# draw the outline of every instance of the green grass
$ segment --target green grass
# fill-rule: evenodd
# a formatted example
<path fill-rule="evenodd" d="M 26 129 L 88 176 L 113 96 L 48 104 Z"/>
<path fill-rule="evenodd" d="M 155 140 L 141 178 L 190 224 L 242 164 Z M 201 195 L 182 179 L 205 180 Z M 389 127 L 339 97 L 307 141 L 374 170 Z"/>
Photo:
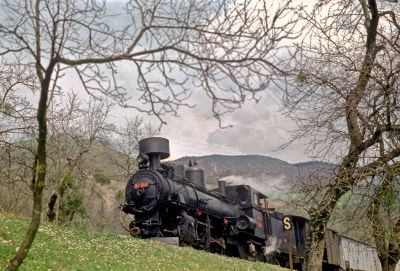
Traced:
<path fill-rule="evenodd" d="M 192 271 L 203 270 L 227 270 L 231 271 L 238 270 L 258 270 L 271 271 L 286 270 L 276 266 L 237 259 L 195 250 L 190 248 L 177 247 L 147 240 L 134 239 L 128 236 L 98 233 L 90 231 L 81 231 L 57 226 L 45 223 L 40 228 L 36 238 L 26 260 L 19 270 L 139 270 L 188 270 Z M 0 214 L 0 268 L 3 269 L 9 259 L 13 256 L 25 233 L 28 224 L 27 220 Z"/>

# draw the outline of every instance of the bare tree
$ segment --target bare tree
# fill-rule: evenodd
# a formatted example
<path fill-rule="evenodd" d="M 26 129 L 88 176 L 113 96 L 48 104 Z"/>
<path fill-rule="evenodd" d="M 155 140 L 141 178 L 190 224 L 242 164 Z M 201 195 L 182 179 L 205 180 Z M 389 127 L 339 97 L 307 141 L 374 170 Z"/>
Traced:
<path fill-rule="evenodd" d="M 287 114 L 298 122 L 299 129 L 294 138 L 305 137 L 311 138 L 310 150 L 324 158 L 335 153 L 340 163 L 335 176 L 331 181 L 324 184 L 323 188 L 315 190 L 315 204 L 309 209 L 310 221 L 308 233 L 308 249 L 303 270 L 321 270 L 324 247 L 324 234 L 330 217 L 339 198 L 370 175 L 372 169 L 377 170 L 385 164 L 395 164 L 400 153 L 398 134 L 399 123 L 397 102 L 398 96 L 399 58 L 395 44 L 398 44 L 399 25 L 396 20 L 400 14 L 397 7 L 386 5 L 389 10 L 379 12 L 376 0 L 320 2 L 310 11 L 305 8 L 300 8 L 300 13 L 310 29 L 298 47 L 294 69 L 295 76 L 293 89 L 287 93 Z M 382 140 L 387 143 L 383 151 L 378 151 Z"/>
<path fill-rule="evenodd" d="M 120 169 L 123 171 L 121 177 L 124 181 L 131 176 L 137 168 L 135 158 L 139 152 L 139 142 L 141 139 L 156 135 L 156 130 L 149 124 L 151 123 L 146 124 L 142 118 L 136 117 L 134 118 L 126 118 L 124 123 L 118 126 L 115 130 L 113 134 L 111 142 L 110 142 L 114 149 L 118 151 L 118 153 L 111 153 L 107 158 Z"/>
<path fill-rule="evenodd" d="M 50 102 L 48 117 L 49 136 L 47 146 L 48 169 L 47 174 L 48 184 L 46 189 L 49 194 L 49 208 L 48 217 L 53 219 L 56 222 L 72 222 L 76 213 L 85 214 L 85 208 L 83 198 L 83 188 L 86 180 L 89 179 L 92 172 L 85 162 L 91 150 L 97 144 L 99 139 L 110 133 L 114 126 L 108 123 L 107 119 L 112 106 L 111 102 L 89 98 L 87 102 L 80 101 L 75 93 L 64 95 L 60 93 Z"/>
<path fill-rule="evenodd" d="M 5 145 L 5 144 L 0 145 L 0 213 L 17 213 L 26 215 L 30 215 L 28 211 L 31 204 L 29 200 L 32 196 L 29 190 L 31 178 L 32 165 L 28 163 L 31 162 L 35 154 L 28 149 L 32 147 L 29 141 L 14 144 L 10 143 Z"/>
<path fill-rule="evenodd" d="M 34 121 L 35 111 L 30 102 L 19 92 L 14 91 L 25 84 L 28 85 L 34 84 L 28 74 L 19 74 L 20 70 L 1 59 L 0 68 L 0 164 L 0 212 L 23 212 L 29 204 L 25 200 L 27 195 L 26 187 L 30 187 L 32 163 L 33 158 L 35 154 L 33 142 L 25 140 L 35 135 L 36 125 Z M 25 70 L 24 66 L 19 68 Z"/>
<path fill-rule="evenodd" d="M 189 1 L 167 0 L 145 1 L 138 0 L 130 1 L 119 11 L 106 10 L 106 2 L 96 1 L 49 0 L 17 1 L 4 0 L 1 6 L 3 15 L 0 24 L 0 56 L 9 69 L 15 69 L 19 79 L 29 77 L 28 81 L 23 80 L 21 92 L 37 91 L 39 98 L 36 117 L 38 125 L 37 148 L 32 184 L 33 190 L 33 203 L 32 219 L 26 237 L 19 248 L 15 258 L 10 261 L 7 270 L 14 270 L 18 268 L 29 251 L 39 225 L 42 208 L 42 197 L 46 176 L 47 110 L 54 93 L 62 90 L 63 80 L 74 78 L 86 92 L 94 96 L 105 95 L 111 97 L 124 106 L 129 106 L 156 116 L 163 123 L 162 115 L 166 113 L 176 113 L 179 107 L 185 104 L 192 90 L 201 89 L 212 99 L 212 110 L 217 118 L 239 106 L 248 98 L 256 98 L 256 93 L 263 90 L 282 72 L 274 63 L 277 51 L 283 47 L 282 41 L 293 37 L 292 32 L 296 19 L 284 17 L 289 13 L 289 2 L 270 4 L 270 1 Z M 134 81 L 127 90 L 118 82 L 117 69 L 130 67 Z M 127 23 L 121 26 L 113 25 L 117 18 Z M 138 99 L 141 103 L 129 103 L 129 98 L 134 101 Z M 13 87 L 13 93 L 18 91 Z M 134 89 L 136 94 L 130 93 Z"/>

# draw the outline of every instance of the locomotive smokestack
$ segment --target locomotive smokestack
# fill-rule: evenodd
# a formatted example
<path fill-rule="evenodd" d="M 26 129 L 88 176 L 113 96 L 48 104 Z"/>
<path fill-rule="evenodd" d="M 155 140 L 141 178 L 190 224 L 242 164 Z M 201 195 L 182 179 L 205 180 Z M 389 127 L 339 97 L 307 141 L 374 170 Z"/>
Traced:
<path fill-rule="evenodd" d="M 218 182 L 218 186 L 220 194 L 224 196 L 226 196 L 226 181 L 222 180 L 219 180 Z"/>
<path fill-rule="evenodd" d="M 153 137 L 149 138 L 143 139 L 139 141 L 139 152 L 145 154 L 149 157 L 149 167 L 152 169 L 160 169 L 161 167 L 161 160 L 169 157 L 170 156 L 169 145 L 169 140 L 165 138 L 157 137 Z"/>

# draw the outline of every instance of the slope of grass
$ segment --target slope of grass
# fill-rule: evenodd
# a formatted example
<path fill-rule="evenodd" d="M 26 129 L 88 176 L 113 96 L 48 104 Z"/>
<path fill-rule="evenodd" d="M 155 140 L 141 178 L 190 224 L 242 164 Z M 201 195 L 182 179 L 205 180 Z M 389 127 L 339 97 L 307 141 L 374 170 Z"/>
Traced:
<path fill-rule="evenodd" d="M 193 271 L 200 270 L 230 270 L 252 270 L 276 271 L 284 269 L 275 266 L 236 259 L 187 248 L 178 247 L 162 244 L 154 241 L 135 239 L 128 236 L 98 233 L 89 231 L 81 231 L 60 227 L 46 223 L 41 226 L 32 248 L 20 270 L 131 270 L 189 270 Z M 0 213 L 0 269 L 4 268 L 8 259 L 13 256 L 24 234 L 28 224 L 28 220 L 2 215 Z"/>

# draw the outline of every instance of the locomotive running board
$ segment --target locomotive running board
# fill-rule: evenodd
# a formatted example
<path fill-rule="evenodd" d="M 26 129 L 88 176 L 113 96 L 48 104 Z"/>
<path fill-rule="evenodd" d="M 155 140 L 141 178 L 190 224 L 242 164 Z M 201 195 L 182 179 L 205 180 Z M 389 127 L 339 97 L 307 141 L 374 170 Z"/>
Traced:
<path fill-rule="evenodd" d="M 152 237 L 149 239 L 160 242 L 167 244 L 174 245 L 178 246 L 179 244 L 179 238 L 177 237 Z"/>

